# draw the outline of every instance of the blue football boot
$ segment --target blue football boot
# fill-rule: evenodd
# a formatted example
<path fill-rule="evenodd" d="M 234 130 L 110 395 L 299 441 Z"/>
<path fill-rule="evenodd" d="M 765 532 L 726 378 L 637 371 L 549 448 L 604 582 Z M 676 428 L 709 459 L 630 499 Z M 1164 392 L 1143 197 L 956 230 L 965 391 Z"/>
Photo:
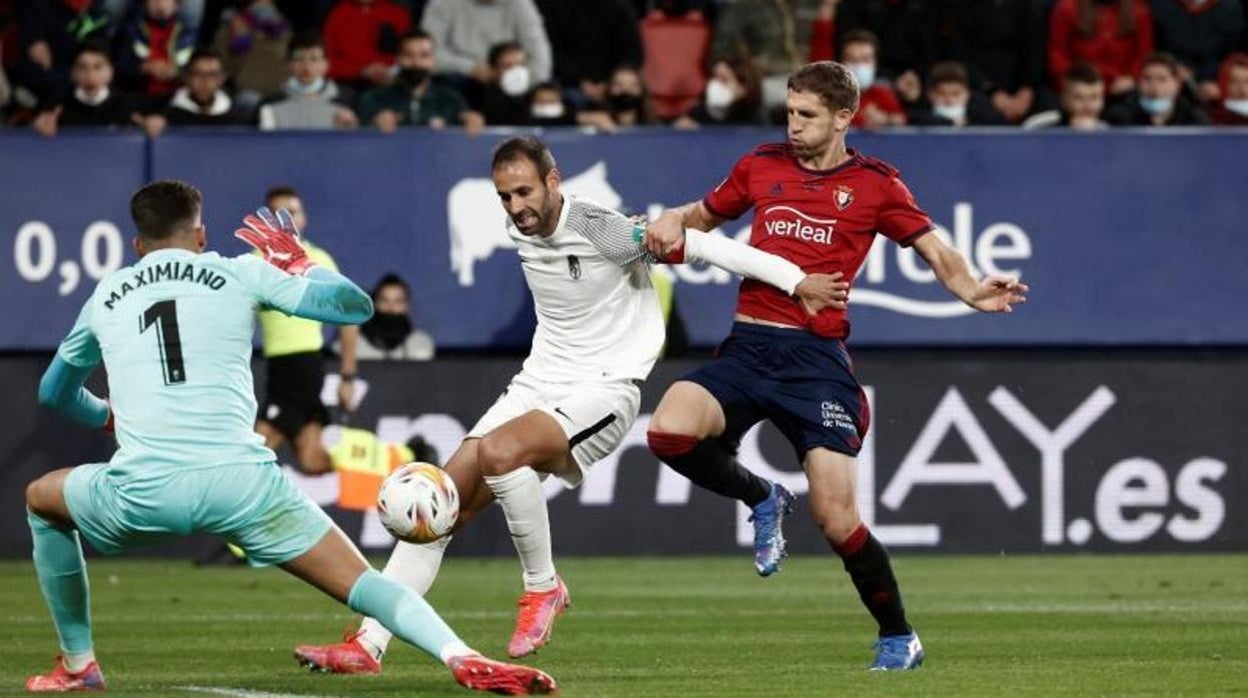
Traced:
<path fill-rule="evenodd" d="M 754 524 L 755 567 L 760 576 L 767 577 L 779 571 L 781 560 L 787 555 L 782 528 L 783 518 L 794 511 L 795 496 L 782 485 L 778 483 L 771 483 L 771 490 L 767 498 L 754 507 L 748 520 Z"/>
<path fill-rule="evenodd" d="M 925 656 L 920 639 L 914 631 L 907 634 L 880 637 L 874 646 L 877 651 L 876 657 L 870 668 L 871 671 L 909 670 L 918 668 L 923 662 Z"/>

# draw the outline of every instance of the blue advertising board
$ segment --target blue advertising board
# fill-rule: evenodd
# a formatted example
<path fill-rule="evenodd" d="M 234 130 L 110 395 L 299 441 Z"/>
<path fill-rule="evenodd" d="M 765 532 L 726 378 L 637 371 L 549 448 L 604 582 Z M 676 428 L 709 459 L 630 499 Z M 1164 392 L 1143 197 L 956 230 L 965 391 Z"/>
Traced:
<path fill-rule="evenodd" d="M 924 132 L 851 136 L 850 146 L 893 163 L 941 230 L 964 252 L 976 272 L 1019 274 L 1033 287 L 1029 302 L 1010 317 L 978 316 L 949 296 L 914 252 L 879 240 L 859 272 L 851 297 L 852 344 L 881 345 L 1248 345 L 1248 255 L 1243 246 L 1243 182 L 1248 181 L 1248 133 L 1189 132 L 1033 133 L 1007 132 Z M 118 239 L 127 262 L 132 261 L 126 198 L 146 178 L 183 178 L 203 189 L 211 246 L 225 253 L 246 251 L 231 235 L 239 220 L 276 183 L 299 189 L 309 214 L 308 238 L 329 250 L 345 273 L 367 287 L 387 271 L 402 274 L 414 287 L 416 320 L 445 348 L 526 348 L 534 325 L 527 289 L 503 228 L 505 217 L 489 179 L 490 151 L 504 136 L 430 132 L 309 134 L 179 131 L 147 143 L 137 136 L 99 134 L 45 140 L 0 133 L 0 252 L 13 251 L 0 282 L 5 298 L 0 348 L 49 348 L 65 333 L 97 274 L 107 269 Z M 663 207 L 698 199 L 723 179 L 736 159 L 760 143 L 783 136 L 777 130 L 707 130 L 691 133 L 648 130 L 604 136 L 570 130 L 547 134 L 568 190 L 633 213 L 657 214 Z M 715 269 L 672 267 L 677 296 L 693 344 L 716 344 L 729 327 L 737 280 Z M 722 227 L 727 235 L 748 236 L 749 215 Z"/>

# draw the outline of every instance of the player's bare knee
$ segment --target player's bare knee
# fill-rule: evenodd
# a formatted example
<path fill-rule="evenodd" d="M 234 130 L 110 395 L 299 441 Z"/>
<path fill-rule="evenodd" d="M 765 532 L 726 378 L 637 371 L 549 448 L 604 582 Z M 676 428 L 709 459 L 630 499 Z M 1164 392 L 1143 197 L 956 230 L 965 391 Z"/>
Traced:
<path fill-rule="evenodd" d="M 27 508 L 33 512 L 41 515 L 47 512 L 45 505 L 46 499 L 44 493 L 46 489 L 44 482 L 47 476 L 43 476 L 30 482 L 27 487 L 25 493 L 25 499 Z"/>
<path fill-rule="evenodd" d="M 521 461 L 523 457 L 522 449 L 512 439 L 489 434 L 481 439 L 478 448 L 478 456 L 477 461 L 482 473 L 487 476 L 497 476 L 504 475 L 524 465 Z"/>
<path fill-rule="evenodd" d="M 832 515 L 819 522 L 821 530 L 826 540 L 833 546 L 838 546 L 845 542 L 858 527 L 861 522 L 855 512 L 845 512 L 838 515 Z"/>

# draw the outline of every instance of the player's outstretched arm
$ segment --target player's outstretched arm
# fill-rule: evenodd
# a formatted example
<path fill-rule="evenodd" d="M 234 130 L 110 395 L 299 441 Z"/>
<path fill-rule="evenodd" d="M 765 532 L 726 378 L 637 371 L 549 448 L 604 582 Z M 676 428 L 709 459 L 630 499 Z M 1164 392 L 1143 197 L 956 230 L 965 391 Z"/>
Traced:
<path fill-rule="evenodd" d="M 973 276 L 965 259 L 959 251 L 944 243 L 937 234 L 929 232 L 917 239 L 912 245 L 929 265 L 944 287 L 969 306 L 982 312 L 1012 312 L 1012 306 L 1026 302 L 1028 286 L 1013 278 L 991 275 L 978 279 Z"/>
<path fill-rule="evenodd" d="M 245 227 L 236 230 L 235 236 L 255 248 L 269 266 L 286 273 L 278 274 L 272 270 L 251 281 L 261 303 L 292 315 L 327 323 L 343 325 L 356 325 L 370 318 L 373 311 L 371 297 L 352 282 L 336 272 L 318 266 L 309 259 L 300 241 L 298 231 L 288 210 L 280 209 L 275 213 L 263 206 L 253 215 L 244 216 Z"/>
<path fill-rule="evenodd" d="M 309 272 L 305 278 L 307 287 L 296 307 L 291 311 L 293 315 L 322 322 L 343 325 L 358 325 L 369 319 L 374 312 L 371 297 L 345 276 L 321 267 L 316 267 Z"/>
<path fill-rule="evenodd" d="M 93 394 L 83 386 L 95 368 L 95 364 L 88 366 L 77 366 L 68 362 L 58 354 L 54 358 L 42 377 L 39 385 L 38 396 L 39 403 L 82 425 L 94 428 L 107 428 L 111 420 L 110 408 L 107 402 Z"/>
<path fill-rule="evenodd" d="M 727 220 L 711 213 L 701 201 L 695 201 L 680 207 L 666 210 L 646 228 L 643 243 L 647 250 L 658 259 L 666 260 L 671 256 L 679 253 L 685 243 L 685 229 L 692 229 L 702 231 L 710 231 Z"/>
<path fill-rule="evenodd" d="M 798 295 L 812 314 L 828 306 L 845 310 L 849 284 L 841 279 L 843 273 L 807 275 L 799 266 L 784 258 L 758 249 L 725 236 L 689 229 L 684 232 L 683 255 L 684 261 L 701 260 L 731 272 L 772 285 L 790 295 Z"/>

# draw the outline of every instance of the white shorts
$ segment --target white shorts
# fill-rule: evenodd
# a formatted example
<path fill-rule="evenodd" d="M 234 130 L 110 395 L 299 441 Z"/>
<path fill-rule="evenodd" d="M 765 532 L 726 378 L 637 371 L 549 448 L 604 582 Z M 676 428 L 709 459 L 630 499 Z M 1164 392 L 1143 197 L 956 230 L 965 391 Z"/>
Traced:
<path fill-rule="evenodd" d="M 615 450 L 630 429 L 639 414 L 640 404 L 640 391 L 636 382 L 629 380 L 559 384 L 545 383 L 522 371 L 514 377 L 507 388 L 470 431 L 466 438 L 480 438 L 507 422 L 533 410 L 538 410 L 550 415 L 564 429 L 577 470 L 559 476 L 571 486 L 579 485 L 589 467 Z"/>

